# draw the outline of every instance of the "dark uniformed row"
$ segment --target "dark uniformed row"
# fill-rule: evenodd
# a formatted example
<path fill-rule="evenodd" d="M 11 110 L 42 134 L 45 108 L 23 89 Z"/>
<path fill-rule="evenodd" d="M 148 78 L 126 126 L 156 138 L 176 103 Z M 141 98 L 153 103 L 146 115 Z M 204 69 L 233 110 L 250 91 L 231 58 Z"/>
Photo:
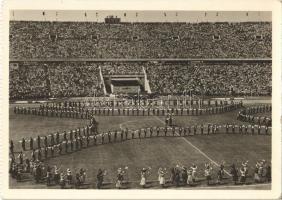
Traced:
<path fill-rule="evenodd" d="M 266 104 L 264 105 L 254 106 L 245 108 L 243 111 L 243 114 L 247 114 L 249 115 L 254 114 L 267 112 L 271 112 L 272 110 L 272 105 L 268 104 Z"/>
<path fill-rule="evenodd" d="M 36 148 L 30 144 L 30 150 L 38 149 L 38 152 L 47 151 L 47 155 L 54 155 L 54 151 L 56 151 L 60 154 L 65 153 L 72 152 L 89 146 L 126 140 L 131 139 L 137 139 L 155 137 L 167 137 L 199 135 L 220 134 L 237 134 L 266 135 L 271 135 L 271 128 L 266 126 L 254 125 L 243 125 L 227 124 L 223 125 L 211 124 L 206 125 L 198 125 L 182 127 L 167 127 L 154 127 L 144 128 L 136 130 L 132 130 L 126 129 L 124 130 L 97 134 L 93 134 L 92 132 L 81 135 L 80 133 L 72 131 L 68 132 L 68 137 L 66 132 L 64 132 L 62 140 L 57 140 L 58 134 L 56 134 L 56 138 L 54 142 L 48 143 L 47 140 L 47 136 L 44 136 L 44 148 L 40 148 L 42 147 L 39 143 Z M 22 144 L 22 148 L 25 152 L 26 149 L 25 144 L 27 143 L 23 137 Z M 10 150 L 12 154 L 13 150 L 13 140 L 10 144 Z"/>
<path fill-rule="evenodd" d="M 80 109 L 72 107 L 67 107 L 43 108 L 33 108 L 15 107 L 14 112 L 17 114 L 27 114 L 40 115 L 54 117 L 60 117 L 90 119 L 93 115 L 112 116 L 162 116 L 171 115 L 184 116 L 188 115 L 193 116 L 199 115 L 218 114 L 227 112 L 235 110 L 242 107 L 242 103 L 234 103 L 232 104 L 214 107 L 200 108 L 169 108 L 165 109 L 165 108 L 109 108 L 91 108 L 93 109 L 88 108 L 86 109 L 82 108 Z"/>
<path fill-rule="evenodd" d="M 121 99 L 109 100 L 98 100 L 92 101 L 94 100 L 82 101 L 71 101 L 57 102 L 47 103 L 47 106 L 52 107 L 57 107 L 55 106 L 64 107 L 75 107 L 79 108 L 92 107 L 114 107 L 143 106 L 176 106 L 174 107 L 181 106 L 191 106 L 195 105 L 199 106 L 205 106 L 205 105 L 209 106 L 213 105 L 218 106 L 227 105 L 232 103 L 232 100 L 226 101 L 228 100 L 213 100 L 209 99 L 203 100 L 202 99 L 198 100 L 193 99 L 189 100 L 185 98 L 181 99 L 168 100 L 160 99 L 140 99 L 140 100 L 136 98 L 137 99 L 129 99 L 123 100 L 125 99 L 119 100 Z"/>
<path fill-rule="evenodd" d="M 69 108 L 62 108 L 64 107 L 58 108 L 49 108 L 49 109 L 41 107 L 41 108 L 22 107 L 15 107 L 14 109 L 14 113 L 17 114 L 29 114 L 34 115 L 51 117 L 68 118 L 88 119 L 89 119 L 93 118 L 93 114 L 90 113 L 89 110 Z"/>
<path fill-rule="evenodd" d="M 104 136 L 103 134 L 101 137 L 94 135 L 88 135 L 90 136 L 86 136 L 76 137 L 72 139 L 67 139 L 57 144 L 51 145 L 44 147 L 38 148 L 31 150 L 30 157 L 31 159 L 36 160 L 42 161 L 55 156 L 66 154 L 81 150 L 81 149 L 89 147 L 94 145 L 101 144 L 105 143 Z M 21 151 L 19 155 L 24 155 Z M 20 160 L 20 163 L 22 163 L 22 160 Z M 97 137 L 98 138 L 100 139 L 98 141 Z"/>
<path fill-rule="evenodd" d="M 269 112 L 271 112 L 272 108 L 272 106 L 270 105 L 262 105 L 260 106 L 256 106 L 250 107 L 240 111 L 238 114 L 237 119 L 241 121 L 257 124 L 262 125 L 271 126 L 272 124 L 272 119 L 271 117 L 261 116 L 254 116 L 254 114 Z"/>
<path fill-rule="evenodd" d="M 87 137 L 93 135 L 98 134 L 98 124 L 94 118 L 93 117 L 90 121 L 90 125 L 88 125 L 82 128 L 78 128 L 67 132 L 65 130 L 62 134 L 58 132 L 43 136 L 39 136 L 39 135 L 35 138 L 29 137 L 31 138 L 24 138 L 20 141 L 23 152 L 27 150 L 26 144 L 29 143 L 29 150 L 39 149 L 43 147 L 48 147 L 60 144 L 62 142 L 68 140 L 72 140 L 81 137 Z M 12 140 L 10 142 L 10 152 L 13 153 L 14 151 L 14 144 Z"/>

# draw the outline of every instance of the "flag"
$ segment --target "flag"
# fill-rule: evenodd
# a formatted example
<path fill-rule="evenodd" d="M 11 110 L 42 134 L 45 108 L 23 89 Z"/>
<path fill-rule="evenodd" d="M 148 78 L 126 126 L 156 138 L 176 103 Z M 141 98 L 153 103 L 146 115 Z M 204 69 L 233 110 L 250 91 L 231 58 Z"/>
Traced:
<path fill-rule="evenodd" d="M 42 15 L 45 16 L 45 11 L 44 12 L 43 10 Z"/>

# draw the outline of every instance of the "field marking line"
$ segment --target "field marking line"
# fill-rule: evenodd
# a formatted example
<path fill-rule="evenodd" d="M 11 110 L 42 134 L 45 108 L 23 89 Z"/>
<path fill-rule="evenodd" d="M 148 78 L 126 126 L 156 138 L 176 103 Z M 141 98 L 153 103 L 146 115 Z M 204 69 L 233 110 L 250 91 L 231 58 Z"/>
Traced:
<path fill-rule="evenodd" d="M 137 122 L 140 120 L 129 120 L 131 121 L 126 121 L 122 123 L 119 124 L 119 126 L 121 130 L 125 130 L 123 127 L 123 125 L 133 122 Z M 142 120 L 144 121 L 148 121 L 151 119 L 145 119 L 147 120 Z M 137 130 L 136 129 L 136 131 L 137 131 Z"/>
<path fill-rule="evenodd" d="M 221 166 L 211 158 L 197 147 L 190 142 L 190 141 L 183 137 L 181 137 L 183 140 L 195 149 L 206 158 L 218 167 Z M 155 116 L 155 118 L 164 124 L 166 123 L 159 118 L 160 117 Z M 224 170 L 224 171 L 227 175 L 232 176 L 228 171 Z"/>
<path fill-rule="evenodd" d="M 128 123 L 138 121 L 136 120 L 130 120 L 132 121 L 127 121 L 119 124 L 120 129 L 123 130 L 125 129 L 122 127 L 123 125 Z"/>

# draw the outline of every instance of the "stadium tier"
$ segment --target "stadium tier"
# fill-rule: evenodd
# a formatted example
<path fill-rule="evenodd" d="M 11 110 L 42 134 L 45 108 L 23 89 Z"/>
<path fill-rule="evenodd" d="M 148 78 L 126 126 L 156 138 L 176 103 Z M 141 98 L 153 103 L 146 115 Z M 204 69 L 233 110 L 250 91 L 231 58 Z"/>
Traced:
<path fill-rule="evenodd" d="M 61 97 L 84 96 L 89 96 L 100 95 L 99 92 L 101 89 L 99 75 L 99 68 L 95 65 L 84 63 L 75 63 L 71 62 L 63 63 L 31 63 L 22 63 L 18 66 L 10 67 L 10 99 L 33 99 L 51 97 Z"/>
<path fill-rule="evenodd" d="M 211 23 L 121 23 L 113 24 L 89 22 L 66 22 L 10 21 L 10 99 L 28 99 L 52 97 L 68 97 L 99 96 L 112 94 L 135 93 L 151 93 L 159 95 L 191 93 L 198 95 L 224 96 L 229 95 L 271 95 L 271 22 Z"/>
<path fill-rule="evenodd" d="M 14 67 L 10 67 L 9 80 L 9 87 L 10 99 L 15 99 L 36 98 L 43 98 L 48 96 L 50 87 L 47 83 L 48 78 L 46 77 L 48 74 L 47 72 L 48 68 L 42 65 L 33 65 L 30 62 L 28 66 Z"/>
<path fill-rule="evenodd" d="M 46 63 L 42 62 L 24 62 L 14 66 L 10 65 L 10 99 L 26 99 L 50 97 L 99 96 L 112 93 L 114 90 L 122 93 L 122 89 L 120 86 L 124 83 L 127 91 L 130 91 L 130 85 L 134 89 L 146 92 L 150 91 L 155 94 L 161 95 L 172 94 L 180 94 L 192 92 L 193 94 L 202 95 L 224 96 L 253 95 L 257 96 L 264 95 L 271 95 L 271 62 L 254 62 L 249 63 L 245 62 L 233 63 L 209 63 L 201 62 L 197 63 L 185 62 L 163 62 L 159 63 L 147 62 L 122 63 L 110 62 L 103 63 L 95 62 L 50 62 Z M 134 85 L 125 83 L 130 83 L 137 83 Z M 146 88 L 148 84 L 150 89 Z"/>
<path fill-rule="evenodd" d="M 122 58 L 132 59 L 141 58 L 270 58 L 272 45 L 271 34 L 271 22 L 219 23 L 126 23 L 112 24 L 89 22 L 66 22 L 10 21 L 10 59 L 28 59 L 35 58 L 39 59 L 58 58 L 93 58 L 91 59 Z"/>
<path fill-rule="evenodd" d="M 147 73 L 152 91 L 161 94 L 182 94 L 185 90 L 187 94 L 191 89 L 194 95 L 195 94 L 213 95 L 217 96 L 234 95 L 271 95 L 271 63 L 258 63 L 222 64 L 210 64 L 202 63 L 192 64 L 191 66 L 183 64 L 176 64 L 172 63 L 170 64 L 160 64 L 147 67 Z"/>
<path fill-rule="evenodd" d="M 50 89 L 52 96 L 57 97 L 85 96 L 94 96 L 96 92 L 100 91 L 99 78 L 99 70 L 97 66 L 85 63 L 77 65 L 77 63 L 66 63 L 68 64 L 63 63 L 57 64 L 51 67 L 50 68 L 49 73 L 47 81 L 50 81 Z"/>

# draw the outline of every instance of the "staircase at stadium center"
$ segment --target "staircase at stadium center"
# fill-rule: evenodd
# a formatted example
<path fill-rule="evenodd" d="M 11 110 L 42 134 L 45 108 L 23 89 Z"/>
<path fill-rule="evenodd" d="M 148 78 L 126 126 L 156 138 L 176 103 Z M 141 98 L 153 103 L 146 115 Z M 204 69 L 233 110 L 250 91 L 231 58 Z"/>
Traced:
<path fill-rule="evenodd" d="M 103 83 L 104 94 L 128 94 L 147 93 L 151 93 L 149 83 L 145 69 L 142 66 L 142 70 L 138 72 L 134 72 L 130 71 L 126 73 L 119 73 L 118 71 L 115 73 L 107 73 L 106 69 L 105 71 L 104 71 L 100 66 L 100 76 Z"/>
<path fill-rule="evenodd" d="M 99 74 L 101 82 L 103 89 L 104 96 L 105 95 L 107 95 L 107 91 L 105 85 L 103 76 L 101 67 L 99 65 Z"/>
<path fill-rule="evenodd" d="M 151 91 L 151 90 L 147 76 L 147 75 L 146 71 L 144 67 L 142 67 L 142 69 L 144 73 L 144 84 L 145 92 L 146 90 L 148 94 L 149 93 L 150 95 Z"/>

